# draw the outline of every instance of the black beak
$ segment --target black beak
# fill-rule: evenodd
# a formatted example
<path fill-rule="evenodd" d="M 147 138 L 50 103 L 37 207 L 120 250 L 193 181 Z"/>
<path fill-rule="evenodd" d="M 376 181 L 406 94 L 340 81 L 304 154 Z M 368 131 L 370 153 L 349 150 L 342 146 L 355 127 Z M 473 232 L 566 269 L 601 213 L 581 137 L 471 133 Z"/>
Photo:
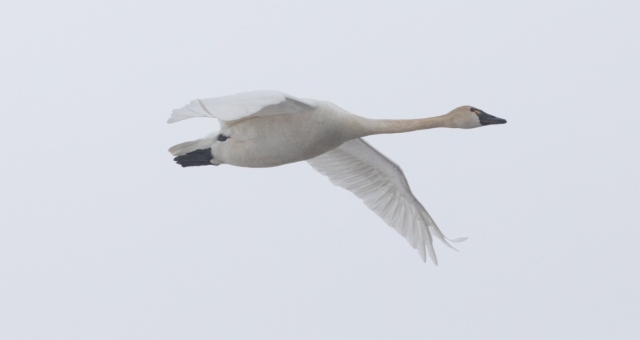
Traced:
<path fill-rule="evenodd" d="M 488 114 L 483 111 L 478 110 L 482 113 L 478 114 L 478 115 L 481 125 L 503 124 L 505 124 L 508 122 L 504 119 L 502 119 Z"/>

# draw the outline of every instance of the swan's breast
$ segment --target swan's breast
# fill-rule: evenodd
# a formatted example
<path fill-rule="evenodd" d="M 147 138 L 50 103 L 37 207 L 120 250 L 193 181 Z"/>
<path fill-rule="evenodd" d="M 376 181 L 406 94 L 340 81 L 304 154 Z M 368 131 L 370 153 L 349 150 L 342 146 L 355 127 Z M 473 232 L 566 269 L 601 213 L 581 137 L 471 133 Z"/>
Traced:
<path fill-rule="evenodd" d="M 270 167 L 310 159 L 337 147 L 347 140 L 351 139 L 348 127 L 348 116 L 334 110 L 326 110 L 324 106 L 320 106 L 316 109 L 306 113 L 274 115 L 262 117 L 252 117 L 222 129 L 220 133 L 228 138 L 223 141 L 218 141 L 213 145 L 212 150 L 215 159 L 228 164 L 245 167 Z"/>

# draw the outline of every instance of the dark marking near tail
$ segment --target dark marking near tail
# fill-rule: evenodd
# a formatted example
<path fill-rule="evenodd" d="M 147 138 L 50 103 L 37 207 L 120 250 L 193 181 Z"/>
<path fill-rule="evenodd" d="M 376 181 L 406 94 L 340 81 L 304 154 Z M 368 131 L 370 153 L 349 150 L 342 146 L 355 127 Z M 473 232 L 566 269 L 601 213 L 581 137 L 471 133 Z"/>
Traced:
<path fill-rule="evenodd" d="M 175 161 L 183 167 L 212 165 L 214 165 L 210 162 L 213 158 L 211 151 L 211 147 L 206 149 L 200 149 L 174 158 L 174 162 Z"/>

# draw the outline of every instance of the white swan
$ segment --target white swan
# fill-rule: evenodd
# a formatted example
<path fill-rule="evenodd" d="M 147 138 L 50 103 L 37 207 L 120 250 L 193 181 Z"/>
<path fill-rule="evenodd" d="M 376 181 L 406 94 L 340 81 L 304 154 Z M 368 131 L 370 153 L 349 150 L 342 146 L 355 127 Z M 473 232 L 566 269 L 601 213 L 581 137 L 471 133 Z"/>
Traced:
<path fill-rule="evenodd" d="M 182 143 L 168 149 L 175 156 L 175 161 L 184 167 L 190 166 L 227 164 L 245 167 L 270 167 L 305 160 L 334 184 L 352 192 L 389 225 L 406 238 L 412 247 L 417 249 L 424 262 L 428 254 L 436 265 L 437 261 L 432 242 L 434 236 L 453 249 L 447 241 L 459 242 L 467 238 L 447 239 L 421 204 L 413 195 L 401 168 L 360 138 L 375 134 L 398 133 L 439 127 L 458 128 L 473 128 L 493 124 L 505 124 L 506 120 L 494 117 L 478 109 L 468 106 L 462 106 L 442 116 L 410 120 L 374 120 L 354 115 L 329 102 L 298 98 L 276 91 L 256 91 L 209 99 L 196 99 L 184 107 L 173 111 L 169 123 L 195 117 L 206 117 L 217 118 L 221 125 L 221 129 L 199 140 Z"/>

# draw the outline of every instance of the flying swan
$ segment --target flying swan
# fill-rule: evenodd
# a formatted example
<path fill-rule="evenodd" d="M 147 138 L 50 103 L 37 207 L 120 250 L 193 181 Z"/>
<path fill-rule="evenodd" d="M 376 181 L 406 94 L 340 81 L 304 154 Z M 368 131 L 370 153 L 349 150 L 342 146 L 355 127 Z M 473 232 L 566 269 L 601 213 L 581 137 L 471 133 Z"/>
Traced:
<path fill-rule="evenodd" d="M 221 129 L 200 139 L 179 144 L 168 149 L 182 167 L 227 164 L 243 167 L 271 167 L 306 160 L 315 170 L 328 177 L 333 184 L 349 190 L 362 200 L 368 207 L 405 238 L 426 263 L 427 254 L 437 266 L 437 259 L 433 246 L 433 236 L 439 239 L 446 245 L 453 248 L 447 241 L 460 242 L 467 238 L 460 238 L 451 240 L 445 237 L 423 206 L 414 196 L 400 167 L 364 141 L 361 137 L 377 134 L 399 133 L 440 127 L 469 129 L 494 124 L 505 124 L 506 120 L 495 117 L 471 106 L 461 106 L 444 115 L 430 118 L 405 120 L 378 120 L 361 117 L 350 113 L 330 102 L 297 98 L 278 91 L 256 91 L 215 98 L 194 100 L 184 107 L 173 111 L 168 124 L 194 117 L 218 118 Z"/>

